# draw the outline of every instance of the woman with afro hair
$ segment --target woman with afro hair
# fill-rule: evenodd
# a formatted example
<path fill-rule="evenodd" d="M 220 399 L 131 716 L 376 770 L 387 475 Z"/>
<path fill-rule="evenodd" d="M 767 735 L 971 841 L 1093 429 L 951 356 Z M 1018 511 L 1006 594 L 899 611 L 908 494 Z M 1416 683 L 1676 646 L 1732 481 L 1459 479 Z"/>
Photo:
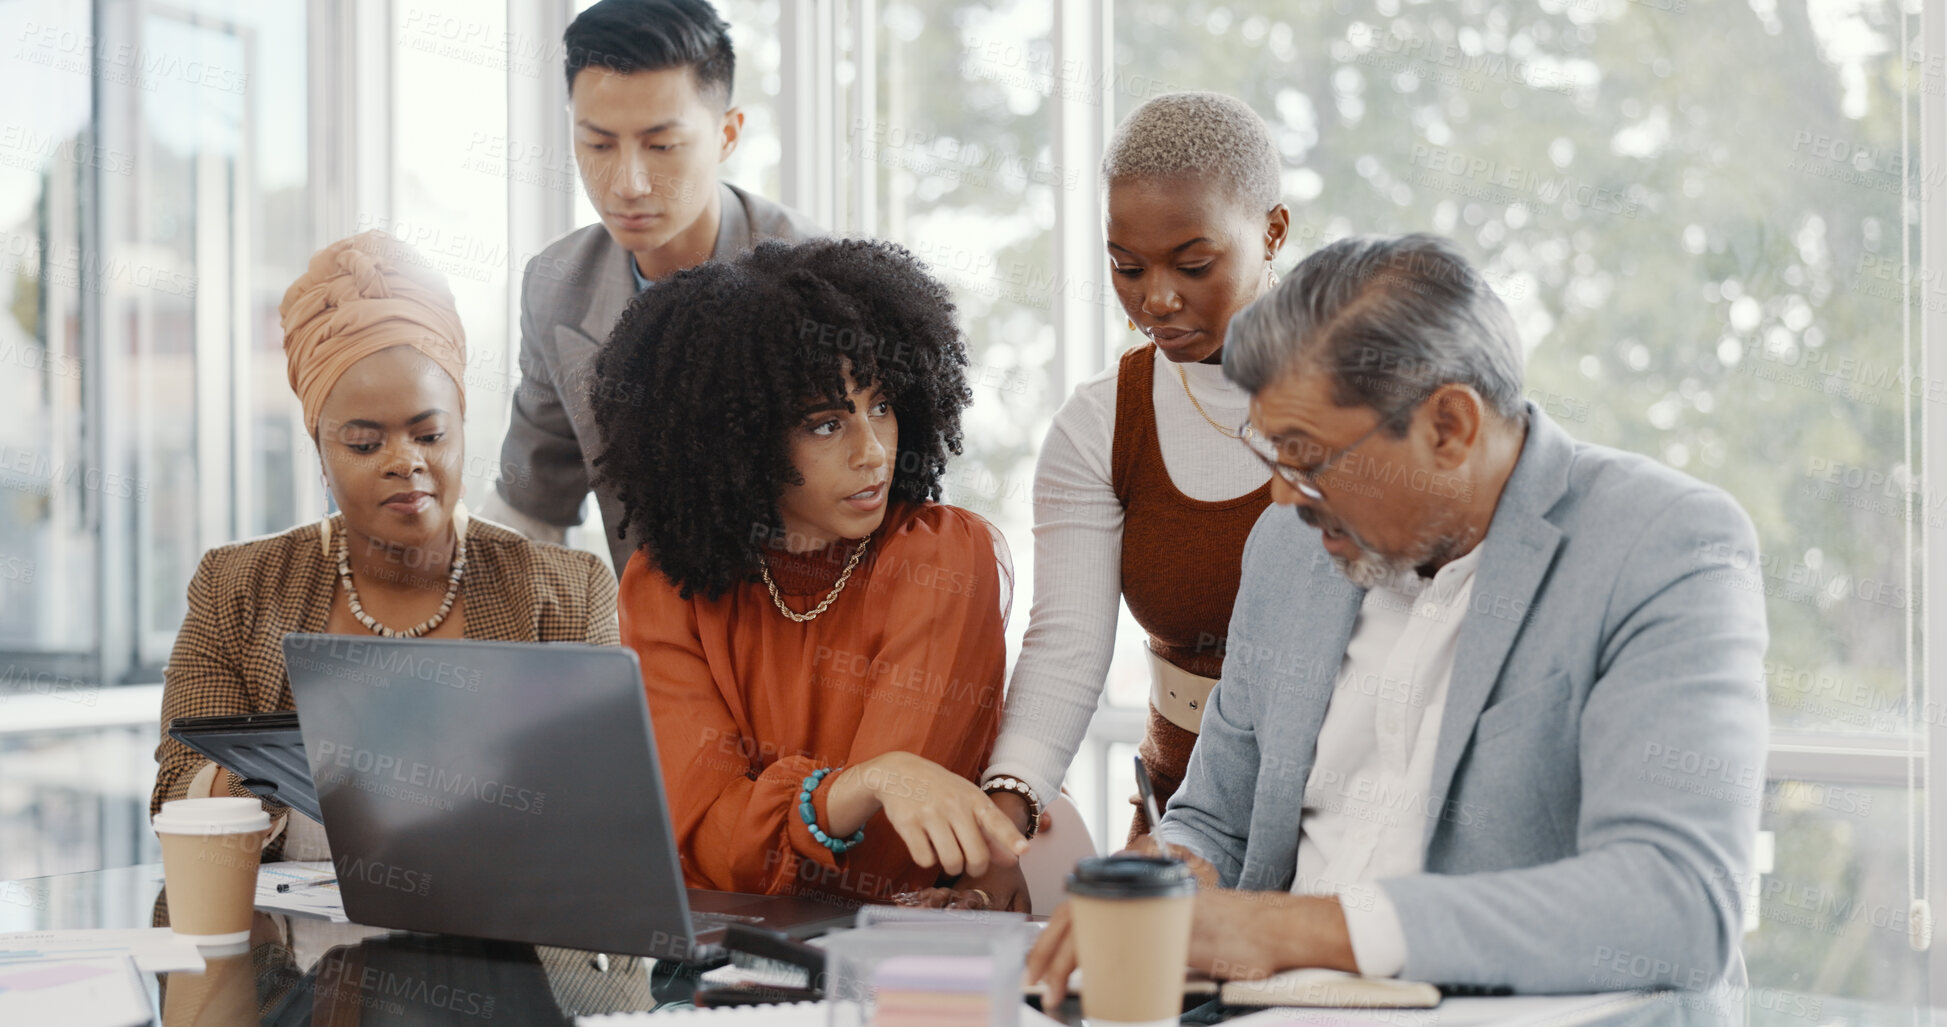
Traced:
<path fill-rule="evenodd" d="M 640 543 L 620 581 L 621 638 L 639 653 L 683 869 L 690 887 L 879 902 L 1013 865 L 1026 840 L 974 782 L 998 734 L 1012 574 L 1001 536 L 980 516 L 939 502 L 947 459 L 960 452 L 967 360 L 946 292 L 899 246 L 856 240 L 820 240 L 794 245 L 768 243 L 738 258 L 681 271 L 638 295 L 599 354 L 591 390 L 602 447 L 596 473 L 616 487 L 626 515 L 615 531 Z"/>

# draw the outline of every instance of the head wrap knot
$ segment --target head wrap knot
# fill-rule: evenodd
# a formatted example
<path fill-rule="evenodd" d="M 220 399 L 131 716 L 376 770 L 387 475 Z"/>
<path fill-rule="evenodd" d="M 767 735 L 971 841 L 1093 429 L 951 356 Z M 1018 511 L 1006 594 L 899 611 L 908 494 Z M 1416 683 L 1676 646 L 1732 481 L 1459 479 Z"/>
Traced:
<path fill-rule="evenodd" d="M 465 337 L 450 289 L 443 276 L 412 248 L 381 231 L 374 230 L 336 242 L 314 254 L 305 272 L 289 287 L 279 307 L 290 385 L 301 401 L 306 429 L 317 432 L 320 409 L 339 379 L 363 357 L 397 346 L 411 346 L 445 370 L 459 388 L 461 415 L 465 408 Z"/>

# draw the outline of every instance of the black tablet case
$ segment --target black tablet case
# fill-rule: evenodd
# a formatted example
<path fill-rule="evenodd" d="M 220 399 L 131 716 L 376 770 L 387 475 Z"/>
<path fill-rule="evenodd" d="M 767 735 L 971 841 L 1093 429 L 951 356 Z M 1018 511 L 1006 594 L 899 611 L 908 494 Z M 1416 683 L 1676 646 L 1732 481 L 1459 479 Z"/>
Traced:
<path fill-rule="evenodd" d="M 321 820 L 320 807 L 303 743 L 297 715 L 294 711 L 229 716 L 178 718 L 170 722 L 169 735 L 237 776 L 248 790 L 265 799 L 286 805 L 316 820 Z"/>

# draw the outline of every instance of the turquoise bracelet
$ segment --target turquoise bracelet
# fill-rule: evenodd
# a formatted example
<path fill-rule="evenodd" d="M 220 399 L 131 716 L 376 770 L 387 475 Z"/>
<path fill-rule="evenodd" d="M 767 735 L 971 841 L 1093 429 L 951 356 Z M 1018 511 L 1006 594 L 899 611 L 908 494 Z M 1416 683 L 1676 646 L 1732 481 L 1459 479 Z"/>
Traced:
<path fill-rule="evenodd" d="M 842 854 L 863 841 L 865 833 L 862 827 L 848 839 L 842 840 L 832 838 L 817 823 L 816 813 L 812 800 L 812 794 L 825 777 L 843 768 L 827 768 L 818 769 L 803 779 L 799 800 L 799 812 L 804 823 L 815 840 L 835 855 Z"/>

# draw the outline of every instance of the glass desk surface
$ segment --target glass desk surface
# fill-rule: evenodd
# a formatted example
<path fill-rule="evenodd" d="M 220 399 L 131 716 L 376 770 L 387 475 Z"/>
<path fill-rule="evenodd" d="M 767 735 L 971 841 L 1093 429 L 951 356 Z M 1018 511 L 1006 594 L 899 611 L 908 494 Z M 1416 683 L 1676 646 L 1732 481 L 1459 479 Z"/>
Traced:
<path fill-rule="evenodd" d="M 192 1024 L 471 1024 L 568 1025 L 580 1014 L 688 1009 L 695 981 L 665 962 L 526 944 L 387 930 L 259 910 L 249 944 L 205 951 L 204 973 L 142 974 L 161 1022 Z M 1947 1011 L 1755 988 L 1745 992 L 1659 993 L 1631 1010 L 1595 1022 L 1603 1024 L 1701 1024 L 1764 1027 L 1947 1025 Z M 167 922 L 160 863 L 0 883 L 0 931 L 164 926 Z M 1294 1025 L 1341 1023 L 1331 1010 L 1291 1010 L 1282 1022 Z M 1224 1018 L 1215 1009 L 1186 1012 L 1183 1023 L 1213 1023 Z M 1081 1024 L 1079 1009 L 1071 998 L 1055 1016 L 1066 1023 Z"/>

